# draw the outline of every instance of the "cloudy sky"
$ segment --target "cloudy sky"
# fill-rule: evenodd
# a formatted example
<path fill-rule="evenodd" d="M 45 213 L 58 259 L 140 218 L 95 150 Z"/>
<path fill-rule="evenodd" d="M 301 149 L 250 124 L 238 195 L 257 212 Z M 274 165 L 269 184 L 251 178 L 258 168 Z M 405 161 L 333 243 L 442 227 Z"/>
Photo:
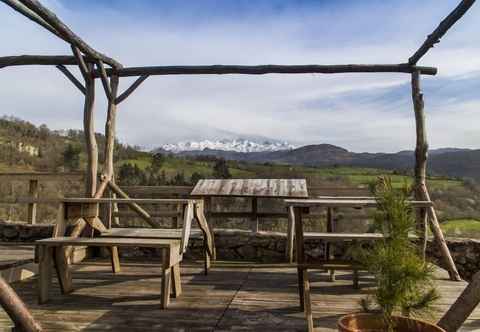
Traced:
<path fill-rule="evenodd" d="M 405 62 L 443 18 L 457 5 L 458 0 L 339 1 L 263 0 L 210 1 L 44 0 L 44 4 L 54 11 L 78 34 L 94 47 L 118 60 L 126 66 L 192 64 L 308 64 L 397 63 Z M 320 143 L 336 144 L 356 152 L 395 151 L 412 148 L 414 144 L 414 122 L 409 85 L 409 74 L 343 74 L 333 75 L 303 75 L 150 77 L 131 97 L 119 106 L 118 135 L 121 141 L 140 145 L 148 148 L 181 140 L 250 137 L 286 140 L 297 145 Z M 475 5 L 464 18 L 447 33 L 440 44 L 421 60 L 422 65 L 438 66 L 440 74 L 423 80 L 430 147 L 459 147 L 480 148 L 480 49 L 479 29 L 480 5 Z M 0 69 L 0 115 L 12 115 L 57 129 L 82 127 L 83 96 L 54 68 L 38 67 Z M 0 55 L 31 54 L 70 54 L 69 46 L 0 2 Z M 98 81 L 96 131 L 104 131 L 105 98 Z M 132 79 L 122 79 L 121 90 L 127 88 Z"/>

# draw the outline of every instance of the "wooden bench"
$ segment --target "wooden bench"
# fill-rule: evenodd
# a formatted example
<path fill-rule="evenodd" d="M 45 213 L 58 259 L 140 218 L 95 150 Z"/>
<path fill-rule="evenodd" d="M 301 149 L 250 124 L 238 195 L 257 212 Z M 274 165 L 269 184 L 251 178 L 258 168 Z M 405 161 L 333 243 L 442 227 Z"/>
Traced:
<path fill-rule="evenodd" d="M 39 257 L 39 272 L 38 287 L 39 303 L 42 304 L 48 301 L 52 277 L 52 268 L 54 265 L 56 271 L 62 293 L 67 294 L 72 291 L 72 275 L 69 267 L 65 260 L 61 258 L 64 253 L 64 247 L 68 246 L 111 247 L 138 247 L 157 248 L 162 250 L 162 276 L 161 299 L 161 308 L 166 309 L 169 303 L 171 290 L 173 290 L 172 296 L 176 297 L 180 295 L 182 291 L 180 277 L 180 263 L 182 259 L 180 240 L 174 239 L 102 238 L 58 237 L 35 241 L 38 247 Z"/>
<path fill-rule="evenodd" d="M 190 200 L 192 206 L 186 205 L 182 214 L 183 220 L 183 227 L 170 229 L 148 228 L 121 228 L 119 227 L 107 229 L 100 234 L 101 237 L 153 239 L 177 239 L 182 241 L 182 253 L 186 252 L 189 238 L 203 239 L 204 245 L 204 270 L 206 275 L 211 265 L 211 260 L 216 260 L 216 255 L 214 241 L 213 232 L 209 227 L 204 214 L 204 205 L 202 200 Z M 193 220 L 197 221 L 198 228 L 193 230 L 190 226 Z"/>
<path fill-rule="evenodd" d="M 369 197 L 359 197 L 355 198 L 347 197 L 324 197 L 315 199 L 293 199 L 285 200 L 289 213 L 290 225 L 294 230 L 294 235 L 296 247 L 296 253 L 298 284 L 299 297 L 301 310 L 305 312 L 307 322 L 308 330 L 313 332 L 313 320 L 311 307 L 310 290 L 310 285 L 308 275 L 308 268 L 323 268 L 327 267 L 326 263 L 331 263 L 328 243 L 335 241 L 374 241 L 383 239 L 383 235 L 376 233 L 364 233 L 360 234 L 344 233 L 335 233 L 333 225 L 333 208 L 373 208 L 378 206 L 378 202 L 374 199 Z M 327 208 L 327 233 L 304 233 L 303 226 L 302 214 L 308 213 L 310 208 L 320 208 Z M 325 260 L 316 263 L 307 262 L 305 256 L 304 241 L 306 237 L 321 239 L 326 242 Z M 410 201 L 411 206 L 415 208 L 427 208 L 433 206 L 431 201 Z M 344 267 L 353 271 L 354 286 L 358 287 L 358 268 L 348 263 Z M 334 280 L 334 270 L 339 267 L 330 266 L 329 268 L 332 281 Z"/>

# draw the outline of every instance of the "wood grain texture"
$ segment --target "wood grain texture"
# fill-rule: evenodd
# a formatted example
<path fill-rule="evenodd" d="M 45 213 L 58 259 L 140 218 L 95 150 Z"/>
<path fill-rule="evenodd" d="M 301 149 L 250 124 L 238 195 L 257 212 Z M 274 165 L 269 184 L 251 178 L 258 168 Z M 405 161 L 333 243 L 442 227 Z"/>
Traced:
<path fill-rule="evenodd" d="M 150 239 L 144 238 L 140 239 L 130 238 L 117 238 L 99 237 L 95 238 L 75 237 L 59 237 L 55 238 L 49 238 L 36 241 L 37 245 L 52 246 L 66 245 L 77 246 L 113 246 L 140 247 L 165 248 L 179 248 L 180 244 L 180 241 L 175 239 Z"/>
<path fill-rule="evenodd" d="M 58 283 L 55 279 L 51 289 L 52 297 L 48 303 L 43 305 L 37 305 L 36 277 L 13 284 L 14 289 L 26 303 L 36 320 L 40 322 L 46 331 L 59 332 L 83 331 L 87 332 L 96 331 L 142 332 L 152 330 L 170 332 L 182 330 L 191 331 L 278 331 L 282 332 L 305 331 L 307 327 L 304 314 L 298 308 L 297 277 L 295 268 L 286 264 L 253 264 L 234 262 L 217 262 L 209 275 L 203 275 L 203 264 L 182 262 L 181 277 L 183 292 L 179 298 L 172 299 L 168 310 L 160 310 L 161 259 L 152 258 L 148 262 L 124 261 L 121 274 L 112 275 L 109 260 L 94 260 L 75 265 L 72 271 L 75 282 L 75 291 L 67 296 L 59 295 Z M 337 281 L 333 284 L 328 281 L 328 274 L 310 269 L 309 274 L 314 331 L 329 332 L 337 331 L 336 322 L 341 315 L 361 310 L 359 301 L 371 291 L 374 279 L 360 271 L 360 290 L 352 289 L 352 272 L 337 271 Z M 442 298 L 436 303 L 433 320 L 438 320 L 447 310 L 466 286 L 466 282 L 453 282 L 448 280 L 448 274 L 442 270 L 434 278 Z M 475 309 L 462 327 L 460 332 L 471 332 L 480 330 L 480 309 Z M 0 309 L 0 331 L 8 330 L 12 323 L 5 312 Z"/>
<path fill-rule="evenodd" d="M 412 97 L 415 115 L 416 127 L 415 171 L 415 198 L 430 202 L 430 196 L 427 188 L 426 179 L 428 144 L 427 140 L 425 119 L 423 95 L 421 91 L 420 77 L 420 73 L 414 72 L 411 77 Z M 419 222 L 425 222 L 428 212 L 428 220 L 430 228 L 441 252 L 444 263 L 448 270 L 452 280 L 460 281 L 461 279 L 443 235 L 433 204 L 423 212 L 425 214 L 419 216 Z M 426 225 L 420 224 L 418 228 L 422 230 L 422 250 L 426 249 Z"/>
<path fill-rule="evenodd" d="M 92 58 L 99 59 L 115 68 L 121 68 L 122 66 L 119 62 L 97 51 L 90 46 L 77 35 L 50 10 L 42 5 L 38 0 L 18 0 L 32 12 L 45 21 L 54 31 L 50 30 L 51 32 L 72 44 L 79 48 L 83 53 L 92 57 Z M 41 25 L 46 28 L 42 23 Z M 54 33 L 55 30 L 58 33 Z"/>
<path fill-rule="evenodd" d="M 406 63 L 400 64 L 357 64 L 335 65 L 255 65 L 251 66 L 237 65 L 217 65 L 195 66 L 158 66 L 128 67 L 116 70 L 107 69 L 107 74 L 110 75 L 114 73 L 122 77 L 150 75 L 214 75 L 237 74 L 257 75 L 274 74 L 315 74 L 358 73 L 411 73 L 414 71 L 419 71 L 425 75 L 436 75 L 437 69 L 433 67 L 426 67 L 412 66 Z M 100 73 L 96 71 L 94 76 L 99 77 Z"/>
<path fill-rule="evenodd" d="M 462 0 L 456 8 L 444 19 L 440 23 L 436 29 L 429 35 L 425 41 L 415 53 L 409 58 L 408 63 L 414 65 L 436 44 L 440 42 L 440 40 L 445 34 L 470 8 L 475 2 L 475 0 Z"/>
<path fill-rule="evenodd" d="M 254 197 L 281 198 L 307 198 L 308 194 L 306 180 L 302 179 L 229 179 L 225 180 L 213 179 L 204 179 L 199 181 L 192 191 L 190 195 L 202 197 L 211 196 Z"/>
<path fill-rule="evenodd" d="M 378 203 L 372 199 L 354 199 L 344 198 L 342 199 L 308 199 L 304 200 L 292 199 L 286 199 L 284 203 L 288 206 L 301 207 L 353 207 L 377 207 Z M 425 200 L 423 201 L 410 201 L 411 206 L 415 208 L 432 207 L 433 203 L 430 201 Z"/>

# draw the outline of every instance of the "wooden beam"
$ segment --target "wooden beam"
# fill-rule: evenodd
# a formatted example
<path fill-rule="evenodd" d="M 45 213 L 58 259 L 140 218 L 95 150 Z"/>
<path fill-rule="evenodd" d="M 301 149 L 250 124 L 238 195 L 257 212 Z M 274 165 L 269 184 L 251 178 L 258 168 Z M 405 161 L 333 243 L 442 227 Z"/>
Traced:
<path fill-rule="evenodd" d="M 84 95 L 86 94 L 86 90 L 84 85 L 63 65 L 57 65 L 56 68 L 60 71 L 77 87 Z"/>
<path fill-rule="evenodd" d="M 471 282 L 467 286 L 454 303 L 439 321 L 437 325 L 442 328 L 447 332 L 455 332 L 459 330 L 470 315 L 480 302 L 480 272 L 477 272 L 473 277 Z"/>
<path fill-rule="evenodd" d="M 217 65 L 195 66 L 157 66 L 135 67 L 129 67 L 116 70 L 107 69 L 107 75 L 111 75 L 115 74 L 121 77 L 151 75 L 210 75 L 233 74 L 247 74 L 252 75 L 275 74 L 302 74 L 315 73 L 324 74 L 347 73 L 390 73 L 394 72 L 401 73 L 410 73 L 417 71 L 425 75 L 436 75 L 437 69 L 433 67 L 418 67 L 405 64 L 370 64 L 324 65 L 257 65 L 253 66 L 233 65 Z M 100 73 L 98 70 L 94 72 L 94 77 L 100 77 Z"/>
<path fill-rule="evenodd" d="M 134 92 L 149 76 L 150 75 L 142 75 L 128 88 L 119 96 L 115 99 L 115 104 L 117 104 L 117 105 L 123 101 L 128 97 L 130 96 L 130 94 Z"/>
<path fill-rule="evenodd" d="M 59 38 L 63 40 L 68 42 L 68 40 L 63 36 L 54 28 L 42 18 L 37 14 L 21 3 L 17 0 L 0 0 L 13 9 L 41 26 L 55 35 Z"/>
<path fill-rule="evenodd" d="M 106 74 L 105 68 L 103 63 L 101 60 L 97 60 L 96 62 L 97 68 L 100 73 L 100 76 L 103 87 L 108 100 L 111 100 L 112 98 L 112 93 L 110 85 L 110 83 Z"/>
<path fill-rule="evenodd" d="M 8 56 L 0 57 L 0 69 L 6 67 L 12 66 L 35 65 L 77 65 L 77 61 L 75 57 L 71 55 L 54 55 L 50 56 L 40 55 L 20 55 L 16 56 Z M 93 60 L 87 57 L 85 60 L 88 62 L 92 62 Z"/>
<path fill-rule="evenodd" d="M 116 116 L 116 106 L 115 99 L 117 94 L 119 82 L 118 76 L 112 76 L 109 85 L 111 88 L 111 96 L 108 101 L 107 117 L 105 125 L 105 133 L 106 141 L 105 145 L 104 162 L 104 168 L 101 180 L 101 183 L 94 197 L 97 198 L 101 198 L 107 186 L 108 182 L 112 180 L 114 172 L 114 150 L 115 138 Z"/>
<path fill-rule="evenodd" d="M 428 146 L 426 133 L 423 94 L 421 93 L 420 78 L 420 73 L 417 71 L 412 74 L 411 84 L 412 88 L 412 98 L 414 107 L 416 126 L 416 139 L 415 162 L 415 198 L 423 200 L 430 201 L 430 196 L 426 184 L 426 167 Z M 441 229 L 433 206 L 427 207 L 429 225 L 441 252 L 444 262 L 446 268 L 449 273 L 451 279 L 455 281 L 460 281 L 461 279 L 445 240 Z"/>
<path fill-rule="evenodd" d="M 83 55 L 77 47 L 73 45 L 71 45 L 72 52 L 76 60 L 81 73 L 85 80 L 85 81 L 90 80 L 92 79 L 91 75 L 93 68 L 93 66 L 87 66 L 87 64 L 85 60 Z"/>
<path fill-rule="evenodd" d="M 158 223 L 151 218 L 147 211 L 146 211 L 142 208 L 136 203 L 132 201 L 126 201 L 125 203 L 143 219 L 150 225 L 155 228 L 159 228 L 160 226 Z M 108 185 L 113 192 L 121 197 L 125 199 L 130 199 L 128 195 L 119 188 L 116 184 L 111 181 L 107 183 L 109 184 Z"/>
<path fill-rule="evenodd" d="M 434 45 L 440 42 L 440 40 L 451 27 L 464 15 L 475 2 L 475 0 L 462 0 L 458 6 L 444 19 L 440 23 L 436 29 L 429 35 L 425 41 L 417 51 L 409 58 L 408 63 L 411 65 L 415 65 L 429 50 L 429 49 L 434 47 Z"/>
<path fill-rule="evenodd" d="M 86 89 L 84 111 L 84 130 L 86 147 L 87 157 L 86 184 L 86 193 L 87 197 L 94 197 L 96 191 L 98 164 L 98 148 L 95 135 L 94 120 L 94 111 L 95 89 L 95 79 L 88 77 L 89 73 L 85 73 L 85 85 Z M 93 66 L 89 64 L 89 68 L 86 70 L 91 70 Z"/>
<path fill-rule="evenodd" d="M 47 8 L 42 5 L 38 0 L 19 0 L 22 4 L 28 8 L 40 17 L 69 42 L 77 47 L 85 54 L 92 57 L 92 58 L 99 59 L 115 68 L 121 68 L 122 66 L 119 62 L 95 50 L 91 47 L 78 36 L 66 25 L 51 11 Z"/>

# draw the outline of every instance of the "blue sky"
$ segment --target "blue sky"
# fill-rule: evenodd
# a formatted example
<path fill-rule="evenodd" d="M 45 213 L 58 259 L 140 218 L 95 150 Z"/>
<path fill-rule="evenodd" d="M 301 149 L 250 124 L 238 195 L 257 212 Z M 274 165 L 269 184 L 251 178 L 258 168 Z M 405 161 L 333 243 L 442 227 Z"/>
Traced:
<path fill-rule="evenodd" d="M 174 1 L 71 1 L 50 0 L 43 2 L 93 46 L 122 62 L 125 66 L 188 64 L 297 64 L 392 63 L 405 62 L 443 18 L 457 5 L 457 1 L 438 0 L 412 1 Z M 291 76 L 271 75 L 259 77 L 235 76 L 203 76 L 151 77 L 126 101 L 119 106 L 118 135 L 122 141 L 151 148 L 165 143 L 191 139 L 249 137 L 265 137 L 290 141 L 295 144 L 332 143 L 354 151 L 395 151 L 412 148 L 414 144 L 414 126 L 408 75 L 400 74 L 305 75 Z M 439 67 L 439 74 L 435 77 L 426 77 L 423 82 L 426 105 L 429 139 L 432 147 L 453 146 L 479 148 L 480 136 L 480 48 L 477 22 L 480 15 L 480 6 L 475 5 L 470 11 L 420 63 Z M 38 124 L 45 123 L 55 129 L 81 127 L 83 98 L 53 67 L 5 68 L 0 73 L 0 114 L 15 115 Z M 67 45 L 0 3 L 0 54 L 69 54 Z M 103 131 L 105 104 L 101 84 L 97 84 L 97 131 Z M 123 90 L 132 79 L 126 79 L 120 84 Z"/>

